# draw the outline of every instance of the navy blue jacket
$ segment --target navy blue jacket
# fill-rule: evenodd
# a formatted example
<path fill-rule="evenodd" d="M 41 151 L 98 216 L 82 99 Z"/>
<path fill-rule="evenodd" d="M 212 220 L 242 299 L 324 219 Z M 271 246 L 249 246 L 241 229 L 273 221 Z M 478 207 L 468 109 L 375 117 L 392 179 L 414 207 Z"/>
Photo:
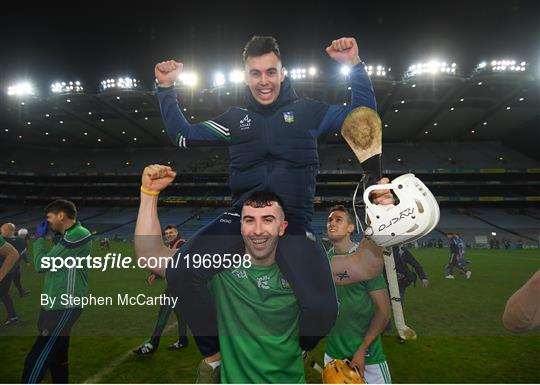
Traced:
<path fill-rule="evenodd" d="M 174 88 L 159 89 L 158 94 L 162 116 L 169 136 L 175 145 L 184 148 L 200 145 L 210 145 L 223 144 L 229 145 L 230 165 L 230 177 L 229 181 L 234 207 L 254 191 L 271 190 L 283 200 L 288 221 L 305 226 L 309 229 L 313 211 L 313 202 L 315 195 L 316 178 L 319 168 L 317 140 L 321 134 L 339 132 L 346 116 L 354 107 L 365 106 L 377 110 L 373 87 L 362 63 L 353 67 L 350 72 L 352 96 L 350 105 L 332 105 L 305 98 L 299 98 L 290 83 L 288 77 L 282 82 L 279 96 L 275 102 L 267 106 L 257 103 L 246 86 L 247 107 L 234 107 L 214 119 L 191 125 L 182 114 Z"/>

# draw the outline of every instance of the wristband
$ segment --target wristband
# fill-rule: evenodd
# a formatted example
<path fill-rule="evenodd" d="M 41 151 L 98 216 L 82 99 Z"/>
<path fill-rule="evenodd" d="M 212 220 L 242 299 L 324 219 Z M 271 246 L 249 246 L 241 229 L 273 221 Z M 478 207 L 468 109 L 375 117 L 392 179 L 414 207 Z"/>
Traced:
<path fill-rule="evenodd" d="M 160 193 L 159 191 L 155 191 L 149 190 L 141 186 L 140 189 L 141 192 L 147 195 L 154 196 L 160 195 L 158 194 Z"/>

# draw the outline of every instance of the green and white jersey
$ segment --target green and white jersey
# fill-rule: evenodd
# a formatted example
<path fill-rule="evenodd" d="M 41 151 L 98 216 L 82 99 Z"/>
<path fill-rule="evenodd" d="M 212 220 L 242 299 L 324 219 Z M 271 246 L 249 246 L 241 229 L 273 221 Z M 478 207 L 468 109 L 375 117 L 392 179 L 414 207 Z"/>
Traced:
<path fill-rule="evenodd" d="M 74 297 L 82 297 L 87 295 L 88 279 L 88 272 L 85 264 L 80 268 L 73 267 L 69 268 L 63 266 L 55 271 L 51 271 L 52 263 L 52 258 L 87 257 L 91 252 L 91 233 L 77 221 L 72 227 L 66 230 L 59 242 L 48 251 L 45 250 L 45 239 L 42 237 L 37 239 L 34 245 L 34 266 L 37 271 L 45 273 L 44 284 L 42 294 L 47 294 L 49 298 L 54 297 L 56 299 L 52 308 L 48 306 L 43 308 L 46 310 L 60 310 L 68 308 L 77 308 L 81 305 L 66 304 L 62 304 L 62 295 L 70 295 Z"/>
<path fill-rule="evenodd" d="M 211 279 L 211 288 L 217 308 L 219 337 L 222 360 L 221 369 L 221 383 L 305 383 L 303 360 L 298 338 L 299 307 L 295 296 L 287 281 L 282 276 L 276 263 L 268 266 L 256 266 L 246 269 L 229 269 L 221 272 Z"/>
<path fill-rule="evenodd" d="M 336 290 L 339 306 L 339 313 L 335 324 L 326 339 L 326 354 L 333 358 L 345 359 L 346 358 L 351 359 L 363 342 L 375 312 L 375 308 L 369 292 L 383 289 L 387 287 L 386 283 L 382 274 L 375 278 L 365 282 L 361 282 L 348 285 L 336 285 Z M 385 357 L 382 346 L 381 336 L 378 336 L 371 344 L 366 352 L 365 365 L 377 364 L 385 361 Z M 330 261 L 336 253 L 333 248 L 327 252 Z M 350 251 L 354 252 L 356 248 Z"/>

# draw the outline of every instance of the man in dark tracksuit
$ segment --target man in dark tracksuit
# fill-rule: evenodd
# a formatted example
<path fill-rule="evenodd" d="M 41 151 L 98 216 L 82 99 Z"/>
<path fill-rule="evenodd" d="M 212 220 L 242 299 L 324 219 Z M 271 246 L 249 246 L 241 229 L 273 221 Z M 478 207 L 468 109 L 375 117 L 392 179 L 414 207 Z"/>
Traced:
<path fill-rule="evenodd" d="M 19 292 L 20 298 L 30 293 L 29 290 L 25 290 L 22 286 L 21 281 L 20 262 L 23 260 L 28 264 L 27 247 L 27 241 L 23 238 L 19 236 L 15 236 L 15 232 L 16 226 L 12 223 L 4 223 L 0 228 L 1 233 L 7 242 L 11 244 L 16 248 L 20 255 L 20 257 L 16 265 L 12 269 L 10 273 L 13 277 L 13 283 Z"/>
<path fill-rule="evenodd" d="M 323 247 L 313 234 L 310 227 L 318 166 L 317 138 L 322 134 L 339 132 L 346 116 L 355 107 L 364 106 L 377 110 L 372 84 L 358 55 L 358 48 L 353 38 L 343 38 L 333 41 L 326 51 L 337 62 L 351 66 L 352 99 L 350 105 L 330 105 L 317 101 L 298 97 L 284 73 L 277 44 L 274 38 L 255 36 L 245 47 L 244 54 L 247 104 L 245 108 L 234 107 L 216 118 L 196 124 L 190 124 L 181 113 L 174 85 L 182 69 L 183 64 L 172 61 L 158 63 L 155 68 L 161 111 L 166 129 L 173 143 L 182 148 L 204 145 L 228 145 L 230 157 L 230 188 L 232 192 L 233 207 L 197 233 L 182 249 L 183 255 L 196 253 L 203 254 L 243 253 L 243 243 L 240 233 L 240 208 L 245 197 L 257 190 L 269 190 L 281 197 L 285 205 L 286 217 L 289 223 L 285 236 L 280 240 L 277 259 L 280 269 L 293 289 L 300 305 L 300 343 L 305 350 L 311 350 L 334 324 L 337 312 L 337 300 L 328 261 Z M 179 296 L 183 312 L 204 356 L 208 357 L 220 351 L 216 338 L 217 330 L 215 310 L 206 282 L 221 269 L 216 268 L 202 269 L 186 268 L 184 257 L 179 259 L 180 265 L 167 268 L 166 274 L 172 293 Z M 380 157 L 376 156 L 363 163 L 364 170 L 376 175 L 380 175 Z"/>
<path fill-rule="evenodd" d="M 402 304 L 403 306 L 405 292 L 406 288 L 412 284 L 416 285 L 417 278 L 420 278 L 422 286 L 424 288 L 428 287 L 429 283 L 427 276 L 422 266 L 417 259 L 413 256 L 411 252 L 404 247 L 400 246 L 393 246 L 392 248 L 398 281 L 399 290 Z M 410 265 L 414 270 L 414 272 L 407 266 Z"/>
<path fill-rule="evenodd" d="M 152 336 L 149 340 L 132 351 L 139 355 L 149 354 L 155 352 L 159 346 L 161 337 L 167 323 L 170 315 L 173 309 L 177 318 L 178 340 L 167 348 L 170 350 L 177 350 L 188 346 L 187 329 L 186 322 L 182 316 L 179 309 L 166 305 L 161 305 L 158 314 L 158 316 Z M 165 227 L 165 238 L 170 249 L 179 249 L 186 241 L 180 234 L 176 225 L 170 224 Z M 147 283 L 151 285 L 160 277 L 152 273 L 147 279 Z M 165 291 L 165 295 L 171 296 L 168 286 Z"/>

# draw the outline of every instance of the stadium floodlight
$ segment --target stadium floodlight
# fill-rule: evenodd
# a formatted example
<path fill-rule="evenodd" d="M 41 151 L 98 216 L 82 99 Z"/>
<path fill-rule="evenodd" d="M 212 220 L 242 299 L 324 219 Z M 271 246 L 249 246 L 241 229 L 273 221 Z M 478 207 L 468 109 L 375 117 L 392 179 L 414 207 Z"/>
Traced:
<path fill-rule="evenodd" d="M 7 92 L 9 96 L 21 96 L 34 95 L 34 89 L 31 83 L 27 82 L 21 82 L 9 87 Z"/>
<path fill-rule="evenodd" d="M 294 68 L 289 72 L 291 79 L 303 79 L 307 77 L 307 69 L 305 68 Z"/>
<path fill-rule="evenodd" d="M 515 60 L 511 59 L 505 59 L 503 60 L 492 60 L 488 63 L 484 61 L 478 64 L 475 70 L 477 72 L 521 72 L 525 71 L 527 67 L 527 63 L 524 61 L 519 62 Z"/>
<path fill-rule="evenodd" d="M 80 81 L 71 81 L 67 82 L 61 81 L 62 82 L 59 81 L 54 83 L 50 86 L 52 94 L 58 94 L 77 93 L 81 93 L 84 91 L 84 87 Z"/>
<path fill-rule="evenodd" d="M 317 75 L 317 69 L 313 66 L 309 68 L 308 71 L 309 76 L 312 76 L 313 77 Z"/>
<path fill-rule="evenodd" d="M 348 76 L 350 74 L 351 68 L 348 66 L 345 65 L 341 67 L 340 71 L 343 76 Z"/>
<path fill-rule="evenodd" d="M 380 65 L 372 66 L 374 65 L 366 65 L 366 70 L 368 74 L 368 76 L 373 77 L 386 77 L 387 73 L 386 69 L 384 66 Z"/>
<path fill-rule="evenodd" d="M 192 72 L 182 72 L 178 78 L 181 84 L 188 87 L 192 87 L 192 88 L 196 86 L 198 82 L 198 76 L 196 73 Z"/>
<path fill-rule="evenodd" d="M 406 79 L 421 75 L 430 75 L 434 76 L 440 74 L 456 75 L 457 65 L 455 62 L 450 64 L 444 61 L 439 61 L 434 59 L 427 62 L 414 64 L 410 66 L 406 72 L 405 71 L 404 78 Z"/>
<path fill-rule="evenodd" d="M 214 79 L 213 83 L 214 87 L 220 87 L 224 85 L 226 81 L 225 79 L 225 75 L 223 73 L 219 72 L 218 72 L 214 75 Z"/>
<path fill-rule="evenodd" d="M 230 72 L 229 77 L 229 81 L 236 84 L 241 83 L 244 81 L 244 72 L 240 70 L 234 70 Z"/>
<path fill-rule="evenodd" d="M 116 79 L 111 78 L 101 81 L 100 86 L 100 91 L 105 91 L 111 89 L 135 89 L 140 87 L 140 80 L 134 78 L 128 77 L 120 77 Z"/>

